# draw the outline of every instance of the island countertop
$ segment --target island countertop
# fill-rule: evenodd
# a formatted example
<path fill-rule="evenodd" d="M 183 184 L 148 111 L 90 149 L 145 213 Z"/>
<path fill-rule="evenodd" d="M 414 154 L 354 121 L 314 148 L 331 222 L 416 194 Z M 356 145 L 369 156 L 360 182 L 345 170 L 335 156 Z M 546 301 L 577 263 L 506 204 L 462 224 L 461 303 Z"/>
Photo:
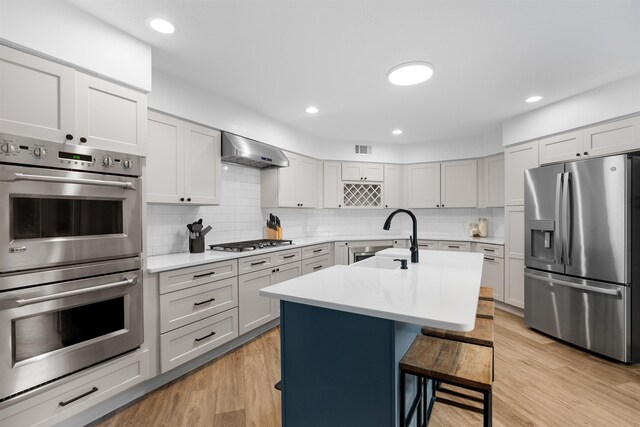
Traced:
<path fill-rule="evenodd" d="M 347 266 L 339 265 L 264 288 L 259 292 L 263 296 L 298 303 L 419 325 L 465 332 L 474 328 L 483 264 L 483 255 L 479 253 L 432 251 L 420 250 L 420 263 L 410 264 L 408 270 L 364 267 L 378 261 L 371 258 L 362 262 L 360 267 L 357 263 Z M 409 250 L 388 249 L 380 252 L 375 258 L 385 258 L 388 265 L 396 256 L 409 258 Z"/>

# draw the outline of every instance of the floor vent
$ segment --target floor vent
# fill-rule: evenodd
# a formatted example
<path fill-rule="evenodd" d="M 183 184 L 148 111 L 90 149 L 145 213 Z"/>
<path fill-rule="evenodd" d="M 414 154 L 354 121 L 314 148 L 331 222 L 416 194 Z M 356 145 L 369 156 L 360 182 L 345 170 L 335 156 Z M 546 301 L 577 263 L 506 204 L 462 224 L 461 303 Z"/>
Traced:
<path fill-rule="evenodd" d="M 364 145 L 355 145 L 355 152 L 356 154 L 367 155 L 371 155 L 372 153 L 372 146 Z"/>

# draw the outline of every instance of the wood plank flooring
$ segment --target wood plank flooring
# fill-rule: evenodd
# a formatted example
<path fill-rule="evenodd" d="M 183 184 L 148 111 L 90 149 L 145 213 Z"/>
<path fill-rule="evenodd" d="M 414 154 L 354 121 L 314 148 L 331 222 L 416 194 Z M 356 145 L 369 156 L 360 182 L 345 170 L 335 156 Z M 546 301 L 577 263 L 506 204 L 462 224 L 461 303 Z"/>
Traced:
<path fill-rule="evenodd" d="M 629 366 L 605 360 L 556 341 L 527 328 L 520 317 L 496 309 L 495 318 L 496 375 L 494 384 L 493 421 L 495 426 L 640 426 L 640 365 Z M 100 427 L 131 426 L 172 426 L 269 427 L 281 425 L 280 406 L 280 393 L 272 387 L 280 379 L 279 329 L 275 329 L 239 349 L 169 384 L 100 423 Z M 430 426 L 480 426 L 483 422 L 480 414 L 443 404 L 436 404 Z"/>

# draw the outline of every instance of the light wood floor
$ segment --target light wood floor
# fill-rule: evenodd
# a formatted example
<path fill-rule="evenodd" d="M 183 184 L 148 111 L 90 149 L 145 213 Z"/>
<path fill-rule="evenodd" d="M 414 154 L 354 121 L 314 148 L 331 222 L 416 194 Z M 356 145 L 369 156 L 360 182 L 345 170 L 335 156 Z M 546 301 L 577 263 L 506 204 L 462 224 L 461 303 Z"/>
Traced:
<path fill-rule="evenodd" d="M 562 426 L 583 425 L 606 426 L 640 426 L 640 365 L 628 366 L 602 359 L 556 341 L 526 328 L 520 317 L 496 310 L 495 330 L 496 366 L 494 393 L 493 421 L 495 426 Z M 101 423 L 99 427 L 126 426 L 180 426 L 261 427 L 280 426 L 280 394 L 272 387 L 279 379 L 279 330 L 275 329 L 243 347 L 160 389 Z M 481 415 L 442 404 L 436 404 L 430 426 L 481 426 Z"/>

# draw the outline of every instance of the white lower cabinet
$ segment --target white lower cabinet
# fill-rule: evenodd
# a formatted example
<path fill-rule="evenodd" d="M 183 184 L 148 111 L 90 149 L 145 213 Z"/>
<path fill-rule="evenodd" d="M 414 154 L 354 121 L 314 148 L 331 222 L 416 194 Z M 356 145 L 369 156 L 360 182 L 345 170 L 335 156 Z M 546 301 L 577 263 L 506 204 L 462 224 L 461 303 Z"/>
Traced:
<path fill-rule="evenodd" d="M 338 241 L 340 242 L 335 242 L 334 247 L 334 251 L 335 265 L 349 265 L 349 242 L 343 241 Z"/>
<path fill-rule="evenodd" d="M 306 260 L 302 262 L 302 274 L 304 275 L 312 273 L 332 266 L 331 259 L 331 255 L 324 255 Z"/>
<path fill-rule="evenodd" d="M 235 308 L 187 325 L 161 335 L 160 339 L 161 355 L 161 373 L 166 372 L 215 348 L 238 337 L 238 309 Z"/>
<path fill-rule="evenodd" d="M 240 309 L 239 316 L 239 333 L 243 334 L 276 318 L 271 299 L 258 295 L 261 289 L 275 284 L 275 269 L 270 268 L 239 276 L 239 305 Z"/>
<path fill-rule="evenodd" d="M 505 302 L 520 308 L 524 308 L 524 250 L 525 246 L 524 239 L 525 229 L 524 210 L 524 206 L 511 206 L 506 208 L 505 213 L 505 228 L 506 232 L 505 243 Z"/>
<path fill-rule="evenodd" d="M 481 286 L 493 288 L 494 292 L 494 299 L 500 301 L 504 301 L 504 247 L 501 245 L 487 244 L 474 242 L 471 249 L 473 252 L 482 253 L 484 256 L 483 268 L 481 282 Z"/>
<path fill-rule="evenodd" d="M 438 250 L 443 251 L 452 251 L 465 252 L 469 252 L 471 244 L 469 242 L 453 241 L 438 241 Z"/>
<path fill-rule="evenodd" d="M 69 418 L 127 389 L 148 379 L 149 375 L 149 350 L 139 350 L 132 353 L 73 375 L 60 381 L 61 385 L 38 394 L 31 398 L 20 401 L 0 411 L 0 426 L 38 426 L 42 427 L 56 425 Z"/>
<path fill-rule="evenodd" d="M 302 267 L 301 262 L 294 262 L 292 263 L 286 264 L 276 268 L 276 275 L 274 283 L 275 284 L 279 283 L 299 277 L 302 275 Z M 276 317 L 280 317 L 280 300 L 276 299 L 272 299 L 272 303 L 273 311 Z"/>
<path fill-rule="evenodd" d="M 438 250 L 438 241 L 432 240 L 420 240 L 419 238 L 418 243 L 418 248 L 421 250 Z"/>

